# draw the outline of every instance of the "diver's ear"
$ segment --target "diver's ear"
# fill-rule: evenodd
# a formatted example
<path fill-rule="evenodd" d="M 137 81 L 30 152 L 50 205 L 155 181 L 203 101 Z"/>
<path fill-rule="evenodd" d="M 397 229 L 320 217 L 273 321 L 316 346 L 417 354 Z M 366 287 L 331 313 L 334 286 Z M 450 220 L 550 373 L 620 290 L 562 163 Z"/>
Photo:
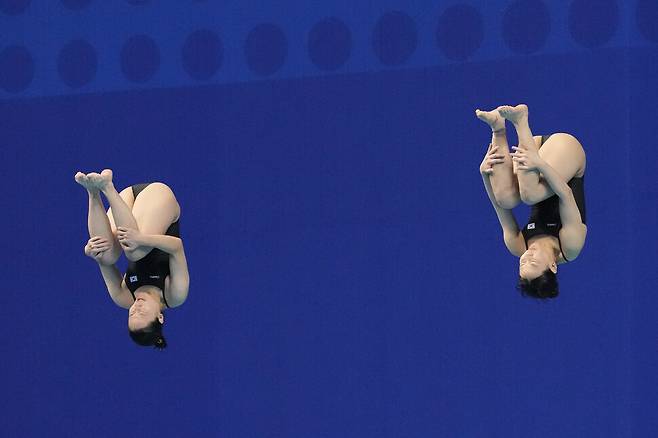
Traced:
<path fill-rule="evenodd" d="M 162 324 L 164 323 L 164 315 L 163 313 L 159 313 L 159 315 L 157 317 L 158 321 Z"/>
<path fill-rule="evenodd" d="M 557 264 L 558 263 L 554 262 L 550 265 L 549 269 L 555 274 L 557 273 Z"/>

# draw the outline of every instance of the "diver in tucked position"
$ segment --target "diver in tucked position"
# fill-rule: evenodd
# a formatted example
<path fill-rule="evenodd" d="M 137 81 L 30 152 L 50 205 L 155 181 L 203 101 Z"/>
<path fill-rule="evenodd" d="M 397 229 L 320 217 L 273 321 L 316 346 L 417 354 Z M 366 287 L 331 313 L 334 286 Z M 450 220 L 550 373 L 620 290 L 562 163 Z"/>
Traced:
<path fill-rule="evenodd" d="M 136 184 L 118 193 L 113 184 L 111 170 L 107 169 L 99 173 L 76 173 L 75 180 L 87 190 L 89 198 L 88 229 L 90 238 L 84 249 L 85 254 L 97 262 L 111 298 L 116 305 L 128 309 L 128 325 L 130 336 L 137 344 L 161 349 L 166 347 L 166 341 L 162 334 L 164 319 L 163 309 L 180 306 L 187 298 L 189 286 L 189 274 L 183 246 L 179 231 L 180 207 L 171 189 L 163 183 Z M 115 264 L 122 251 L 130 262 L 123 277 Z M 104 194 L 110 206 L 107 215 L 100 194 Z"/>
<path fill-rule="evenodd" d="M 519 282 L 517 287 L 525 295 L 537 298 L 553 298 L 558 295 L 557 266 L 574 260 L 583 248 L 587 234 L 584 193 L 584 176 L 586 164 L 586 157 L 582 146 L 577 139 L 567 133 L 558 133 L 547 136 L 533 136 L 528 123 L 528 107 L 522 104 L 514 107 L 503 106 L 491 111 L 476 110 L 476 115 L 491 127 L 492 139 L 481 165 L 480 170 L 485 188 L 503 230 L 505 245 L 512 254 L 519 257 Z M 528 223 L 520 230 L 511 210 L 521 202 L 532 206 Z M 505 120 L 510 121 L 516 129 L 519 145 L 510 152 L 506 135 Z"/>

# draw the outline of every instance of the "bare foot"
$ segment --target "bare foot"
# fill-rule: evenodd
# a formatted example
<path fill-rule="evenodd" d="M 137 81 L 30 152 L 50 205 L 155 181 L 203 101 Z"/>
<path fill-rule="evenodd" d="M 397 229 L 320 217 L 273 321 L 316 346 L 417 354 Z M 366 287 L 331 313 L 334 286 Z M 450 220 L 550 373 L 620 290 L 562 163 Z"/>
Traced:
<path fill-rule="evenodd" d="M 113 185 L 113 173 L 111 169 L 105 169 L 101 171 L 101 178 L 105 185 L 105 186 L 109 185 Z"/>
<path fill-rule="evenodd" d="M 497 110 L 487 111 L 483 111 L 476 109 L 475 113 L 478 118 L 488 124 L 491 128 L 493 132 L 501 131 L 505 129 L 505 121 L 498 112 Z"/>
<path fill-rule="evenodd" d="M 104 192 L 111 186 L 113 186 L 112 180 L 113 174 L 110 169 L 105 169 L 99 174 L 94 172 L 87 174 L 87 177 L 91 183 L 96 189 Z"/>
<path fill-rule="evenodd" d="M 74 177 L 75 181 L 86 189 L 91 192 L 97 192 L 98 190 L 84 173 L 78 171 Z"/>
<path fill-rule="evenodd" d="M 516 125 L 518 123 L 528 119 L 528 108 L 526 104 L 520 104 L 514 107 L 510 106 L 501 106 L 497 108 L 498 111 L 503 118 L 507 120 Z"/>

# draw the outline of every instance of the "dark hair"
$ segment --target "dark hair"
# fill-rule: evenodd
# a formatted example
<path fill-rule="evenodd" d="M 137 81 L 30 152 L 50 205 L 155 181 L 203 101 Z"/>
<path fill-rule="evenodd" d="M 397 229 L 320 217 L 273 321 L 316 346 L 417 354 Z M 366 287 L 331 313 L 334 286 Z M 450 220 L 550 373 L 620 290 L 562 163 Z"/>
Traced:
<path fill-rule="evenodd" d="M 559 293 L 559 286 L 557 280 L 557 275 L 548 269 L 538 277 L 532 280 L 525 279 L 520 276 L 516 288 L 520 291 L 523 296 L 541 299 L 556 298 Z"/>
<path fill-rule="evenodd" d="M 139 345 L 144 346 L 153 346 L 157 349 L 161 350 L 166 348 L 167 344 L 165 339 L 162 334 L 162 329 L 163 325 L 157 318 L 147 326 L 141 329 L 135 330 L 129 330 L 129 334 L 133 341 Z"/>

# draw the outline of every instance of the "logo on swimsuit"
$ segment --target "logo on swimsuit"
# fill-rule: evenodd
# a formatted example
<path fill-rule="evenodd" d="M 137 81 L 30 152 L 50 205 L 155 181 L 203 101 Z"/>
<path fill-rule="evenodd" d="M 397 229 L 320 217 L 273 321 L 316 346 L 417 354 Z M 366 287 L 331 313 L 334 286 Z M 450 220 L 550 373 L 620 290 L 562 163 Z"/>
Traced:
<path fill-rule="evenodd" d="M 558 224 L 556 223 L 547 223 L 546 225 L 550 227 L 556 226 Z"/>
<path fill-rule="evenodd" d="M 527 226 L 527 228 L 528 230 L 535 229 L 535 223 L 529 223 Z"/>
<path fill-rule="evenodd" d="M 152 279 L 158 279 L 161 277 L 157 275 L 150 275 L 149 278 Z"/>
<path fill-rule="evenodd" d="M 136 276 L 130 276 L 129 280 L 131 281 L 129 282 L 136 282 L 138 281 L 138 277 Z"/>

